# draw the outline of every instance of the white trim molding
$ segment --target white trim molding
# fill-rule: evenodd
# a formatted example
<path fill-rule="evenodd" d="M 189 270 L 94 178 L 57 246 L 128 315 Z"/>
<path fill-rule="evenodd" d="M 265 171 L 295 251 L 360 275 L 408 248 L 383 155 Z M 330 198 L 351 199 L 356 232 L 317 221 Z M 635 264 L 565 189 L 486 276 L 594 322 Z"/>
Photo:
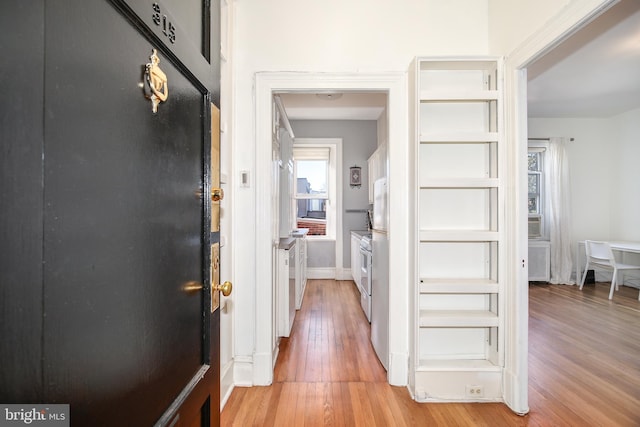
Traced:
<path fill-rule="evenodd" d="M 506 330 L 504 392 L 504 401 L 515 413 L 524 414 L 529 413 L 528 398 L 528 240 L 527 225 L 527 165 L 526 161 L 527 147 L 527 78 L 526 67 L 583 27 L 619 0 L 574 0 L 561 10 L 558 14 L 512 52 L 505 60 L 505 121 L 507 180 L 515 185 L 507 187 L 505 197 L 505 217 L 507 234 L 514 237 L 507 240 L 506 282 L 513 285 L 505 287 L 505 324 Z"/>
<path fill-rule="evenodd" d="M 316 267 L 314 268 L 307 268 L 307 279 L 336 279 L 336 269 L 333 267 Z"/>
<path fill-rule="evenodd" d="M 257 260 L 270 260 L 272 255 L 271 226 L 271 201 L 273 196 L 271 185 L 271 119 L 272 97 L 274 92 L 308 92 L 318 90 L 381 92 L 388 94 L 389 188 L 390 207 L 389 238 L 389 277 L 393 279 L 393 292 L 389 293 L 390 316 L 390 328 L 395 334 L 390 334 L 389 351 L 398 362 L 390 365 L 388 377 L 392 385 L 407 385 L 407 371 L 409 352 L 409 285 L 413 277 L 413 257 L 415 250 L 411 247 L 410 222 L 405 219 L 410 206 L 410 187 L 409 152 L 407 76 L 405 72 L 353 73 L 261 72 L 256 74 L 255 85 L 256 211 L 261 213 L 256 216 L 256 238 L 255 255 Z M 275 332 L 272 328 L 274 289 L 273 286 L 256 286 L 255 301 L 261 301 L 256 305 L 255 330 L 255 358 L 272 358 L 274 354 L 271 348 Z M 273 378 L 273 360 L 253 364 L 255 385 L 269 385 Z M 265 278 L 273 277 L 271 262 L 260 262 L 256 264 L 255 283 L 263 283 Z"/>
<path fill-rule="evenodd" d="M 220 374 L 220 411 L 222 411 L 232 392 L 235 387 L 234 375 L 234 361 L 232 360 L 221 367 Z"/>
<path fill-rule="evenodd" d="M 252 376 L 253 368 L 253 357 L 235 356 L 233 364 L 233 377 L 235 386 L 240 386 L 249 387 L 253 385 L 253 380 Z"/>
<path fill-rule="evenodd" d="M 348 268 L 344 268 L 336 269 L 336 280 L 343 280 L 341 281 L 353 280 L 350 267 Z"/>

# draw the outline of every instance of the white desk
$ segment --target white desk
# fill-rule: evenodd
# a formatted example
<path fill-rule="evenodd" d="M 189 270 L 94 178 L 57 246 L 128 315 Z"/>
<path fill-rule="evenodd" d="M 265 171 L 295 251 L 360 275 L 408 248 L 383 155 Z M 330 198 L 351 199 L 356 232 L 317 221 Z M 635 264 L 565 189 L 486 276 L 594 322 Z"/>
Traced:
<path fill-rule="evenodd" d="M 576 247 L 575 261 L 576 265 L 576 283 L 579 284 L 582 277 L 582 267 L 586 264 L 585 241 L 578 241 Z M 608 242 L 613 251 L 621 252 L 623 257 L 619 262 L 625 262 L 624 257 L 624 253 L 636 253 L 640 254 L 640 242 Z M 624 281 L 618 281 L 618 284 L 622 285 Z"/>

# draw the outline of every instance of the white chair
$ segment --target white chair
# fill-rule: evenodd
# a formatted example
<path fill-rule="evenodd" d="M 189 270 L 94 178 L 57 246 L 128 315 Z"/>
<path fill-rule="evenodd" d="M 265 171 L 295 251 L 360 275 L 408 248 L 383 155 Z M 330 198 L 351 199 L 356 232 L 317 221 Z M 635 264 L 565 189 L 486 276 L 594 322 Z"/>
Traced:
<path fill-rule="evenodd" d="M 613 252 L 608 242 L 592 241 L 586 240 L 585 243 L 586 256 L 587 260 L 583 275 L 581 281 L 579 289 L 582 290 L 589 267 L 597 267 L 608 270 L 612 270 L 613 274 L 609 296 L 609 300 L 612 299 L 614 291 L 619 289 L 617 281 L 617 273 L 621 270 L 640 270 L 640 265 L 633 265 L 618 263 L 615 259 Z M 640 294 L 638 299 L 640 300 Z"/>

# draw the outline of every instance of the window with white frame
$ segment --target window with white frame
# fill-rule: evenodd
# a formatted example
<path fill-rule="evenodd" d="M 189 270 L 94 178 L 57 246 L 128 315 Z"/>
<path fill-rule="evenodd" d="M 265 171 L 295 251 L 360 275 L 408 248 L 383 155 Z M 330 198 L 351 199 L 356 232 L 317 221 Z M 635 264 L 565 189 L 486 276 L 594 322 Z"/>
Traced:
<path fill-rule="evenodd" d="M 331 146 L 311 146 L 294 144 L 293 152 L 294 166 L 294 184 L 293 211 L 296 227 L 309 229 L 308 236 L 322 236 L 335 238 L 335 204 L 332 199 L 335 195 L 335 168 Z"/>
<path fill-rule="evenodd" d="M 545 237 L 545 230 L 544 226 L 545 220 L 545 168 L 544 161 L 545 147 L 539 146 L 532 146 L 530 145 L 528 149 L 528 234 L 529 238 L 538 238 Z"/>

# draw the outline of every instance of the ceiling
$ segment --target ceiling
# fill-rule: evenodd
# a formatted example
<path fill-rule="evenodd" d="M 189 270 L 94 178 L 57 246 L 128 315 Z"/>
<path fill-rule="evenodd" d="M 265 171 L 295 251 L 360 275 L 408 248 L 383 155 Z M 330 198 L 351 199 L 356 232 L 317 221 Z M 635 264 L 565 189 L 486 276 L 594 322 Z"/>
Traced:
<path fill-rule="evenodd" d="M 624 0 L 617 4 L 528 67 L 528 117 L 609 117 L 640 107 L 640 0 Z"/>
<path fill-rule="evenodd" d="M 339 93 L 325 92 L 316 94 L 304 93 L 286 93 L 280 94 L 285 109 L 290 120 L 302 120 L 306 119 L 321 120 L 377 120 L 384 110 L 387 102 L 387 93 L 371 93 L 353 92 Z"/>
<path fill-rule="evenodd" d="M 609 117 L 640 107 L 640 0 L 622 0 L 546 54 L 528 66 L 528 117 Z M 311 93 L 284 93 L 280 95 L 290 120 L 314 119 L 319 120 L 376 120 L 384 110 L 388 96 L 383 93 L 361 93 L 355 92 L 340 94 L 325 92 L 318 95 Z"/>

